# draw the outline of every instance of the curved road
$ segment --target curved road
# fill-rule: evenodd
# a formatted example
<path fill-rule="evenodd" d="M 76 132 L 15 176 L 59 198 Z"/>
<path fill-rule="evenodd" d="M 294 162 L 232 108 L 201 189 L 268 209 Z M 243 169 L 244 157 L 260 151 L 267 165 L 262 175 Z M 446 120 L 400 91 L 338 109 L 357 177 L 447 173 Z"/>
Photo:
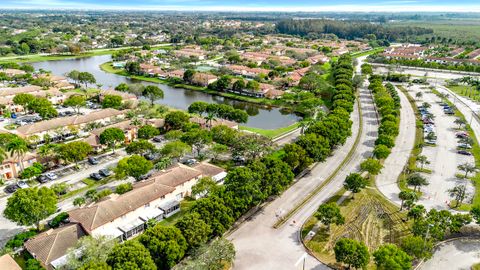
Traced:
<path fill-rule="evenodd" d="M 314 212 L 320 205 L 340 189 L 347 174 L 358 170 L 360 162 L 365 158 L 371 156 L 378 129 L 376 114 L 371 95 L 369 89 L 361 88 L 359 98 L 362 109 L 361 117 L 356 106 L 352 115 L 352 135 L 343 146 L 339 147 L 332 156 L 312 169 L 311 173 L 300 179 L 287 190 L 278 198 L 266 206 L 249 220 L 241 224 L 239 228 L 227 237 L 235 244 L 236 258 L 233 269 L 330 269 L 307 254 L 299 238 L 300 227 Z M 273 225 L 277 220 L 277 215 L 288 212 L 320 184 L 331 175 L 347 156 L 349 160 L 331 181 L 318 193 L 278 229 L 274 229 Z M 352 155 L 348 156 L 359 131 L 360 117 L 363 119 L 363 126 L 358 145 Z"/>
<path fill-rule="evenodd" d="M 445 242 L 436 247 L 432 258 L 423 263 L 419 268 L 421 270 L 433 270 L 446 269 L 450 270 L 471 269 L 471 266 L 477 263 L 480 263 L 480 240 L 476 239 L 458 239 Z"/>

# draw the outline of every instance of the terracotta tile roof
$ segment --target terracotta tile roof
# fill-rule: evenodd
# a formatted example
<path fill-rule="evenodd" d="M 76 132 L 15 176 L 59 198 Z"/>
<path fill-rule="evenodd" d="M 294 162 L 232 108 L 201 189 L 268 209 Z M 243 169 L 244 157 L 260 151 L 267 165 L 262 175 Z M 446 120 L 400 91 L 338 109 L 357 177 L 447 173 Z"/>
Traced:
<path fill-rule="evenodd" d="M 92 130 L 91 133 L 97 136 L 101 136 L 100 135 L 105 129 L 110 128 L 118 128 L 124 131 L 135 127 L 136 126 L 131 124 L 131 120 L 126 120 L 114 124 L 99 128 Z"/>
<path fill-rule="evenodd" d="M 20 136 L 26 136 L 49 130 L 53 130 L 60 127 L 66 127 L 72 125 L 78 125 L 95 121 L 115 116 L 122 115 L 124 112 L 109 108 L 108 109 L 104 109 L 84 115 L 78 115 L 47 120 L 19 127 L 16 131 Z"/>
<path fill-rule="evenodd" d="M 231 121 L 223 119 L 216 119 L 211 122 L 212 127 L 220 125 L 224 125 L 229 127 L 232 128 L 238 126 L 238 123 Z M 203 127 L 204 126 L 206 125 L 206 121 L 204 118 L 198 117 L 193 117 L 189 119 L 190 121 L 190 122 L 198 124 Z"/>
<path fill-rule="evenodd" d="M 0 257 L 0 269 L 7 270 L 22 270 L 22 269 L 9 254 L 6 254 Z"/>
<path fill-rule="evenodd" d="M 34 238 L 28 240 L 24 245 L 28 252 L 43 264 L 49 268 L 49 263 L 65 255 L 68 248 L 73 247 L 81 237 L 85 236 L 85 233 L 82 228 L 78 223 L 71 223 L 56 229 L 51 229 L 34 237 Z"/>
<path fill-rule="evenodd" d="M 110 90 L 104 90 L 100 91 L 100 95 L 102 96 L 109 95 L 117 95 L 121 97 L 122 97 L 123 100 L 133 99 L 137 99 L 137 97 L 133 94 L 125 92 L 119 91 L 112 89 L 108 89 Z"/>
<path fill-rule="evenodd" d="M 171 168 L 164 171 L 161 171 L 151 176 L 148 180 L 152 180 L 156 183 L 174 188 L 195 178 L 200 176 L 201 172 L 190 167 L 181 164 L 177 164 L 177 165 Z"/>
<path fill-rule="evenodd" d="M 175 188 L 158 183 L 153 180 L 149 180 L 135 184 L 133 190 L 121 195 L 113 194 L 107 197 L 107 198 L 92 205 L 72 210 L 69 212 L 70 220 L 80 223 L 85 230 L 90 233 L 95 229 L 141 207 L 174 191 Z"/>
<path fill-rule="evenodd" d="M 16 69 L 0 69 L 0 72 L 2 72 L 8 75 L 8 76 L 21 75 L 26 74 L 26 72 L 22 70 Z"/>

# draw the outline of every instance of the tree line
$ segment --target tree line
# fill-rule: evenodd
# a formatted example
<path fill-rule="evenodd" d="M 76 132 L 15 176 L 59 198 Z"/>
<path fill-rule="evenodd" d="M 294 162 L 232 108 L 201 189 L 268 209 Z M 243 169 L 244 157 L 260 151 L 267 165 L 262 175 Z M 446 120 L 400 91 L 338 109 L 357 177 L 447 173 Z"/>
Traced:
<path fill-rule="evenodd" d="M 391 41 L 396 41 L 404 39 L 411 36 L 417 36 L 427 34 L 432 34 L 434 30 L 426 28 L 409 26 L 401 27 L 388 27 L 378 24 L 372 24 L 368 22 L 354 21 L 347 21 L 320 19 L 306 20 L 295 20 L 289 19 L 279 21 L 276 25 L 276 29 L 279 33 L 306 36 L 310 36 L 313 38 L 317 38 L 323 34 L 333 34 L 342 39 L 349 39 L 364 38 L 370 35 L 374 35 L 377 39 L 381 39 Z"/>

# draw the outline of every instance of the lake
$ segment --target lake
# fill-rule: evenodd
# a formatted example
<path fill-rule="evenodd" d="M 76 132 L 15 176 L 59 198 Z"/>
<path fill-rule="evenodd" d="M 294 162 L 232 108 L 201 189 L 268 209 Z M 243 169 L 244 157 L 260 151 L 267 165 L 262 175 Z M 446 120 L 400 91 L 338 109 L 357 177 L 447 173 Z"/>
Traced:
<path fill-rule="evenodd" d="M 285 112 L 279 108 L 273 107 L 266 107 L 255 104 L 235 100 L 219 96 L 212 95 L 198 91 L 191 90 L 180 88 L 174 88 L 164 84 L 157 84 L 164 92 L 164 98 L 155 102 L 179 109 L 186 110 L 190 104 L 196 101 L 204 101 L 210 103 L 230 104 L 236 108 L 245 110 L 250 116 L 248 121 L 245 126 L 267 129 L 274 129 L 291 125 L 300 120 L 300 117 L 292 113 Z M 155 84 L 153 83 L 135 80 L 122 76 L 105 72 L 100 69 L 100 65 L 111 60 L 111 55 L 103 55 L 84 58 L 39 62 L 31 64 L 37 69 L 50 70 L 54 74 L 63 75 L 73 70 L 86 71 L 91 73 L 95 76 L 97 83 L 102 85 L 102 88 L 113 88 L 121 83 L 132 83 Z"/>

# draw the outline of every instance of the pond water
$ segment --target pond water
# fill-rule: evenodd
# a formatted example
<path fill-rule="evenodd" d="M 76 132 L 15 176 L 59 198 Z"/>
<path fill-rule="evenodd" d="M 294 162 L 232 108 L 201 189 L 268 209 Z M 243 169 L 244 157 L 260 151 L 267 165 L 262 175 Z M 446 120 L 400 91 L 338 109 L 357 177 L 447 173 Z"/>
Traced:
<path fill-rule="evenodd" d="M 157 84 L 164 90 L 164 98 L 156 101 L 156 103 L 165 105 L 179 109 L 186 110 L 190 104 L 196 101 L 203 101 L 213 103 L 229 104 L 236 108 L 245 110 L 250 116 L 248 121 L 245 126 L 267 129 L 273 129 L 288 126 L 300 120 L 300 117 L 294 114 L 275 107 L 265 107 L 254 104 L 212 95 L 198 91 L 191 90 L 180 88 L 174 88 L 164 84 Z M 86 71 L 91 73 L 95 76 L 97 83 L 102 85 L 102 88 L 113 88 L 121 83 L 132 83 L 155 84 L 153 83 L 135 80 L 122 76 L 105 72 L 100 69 L 100 65 L 111 60 L 111 55 L 104 55 L 85 58 L 38 62 L 32 65 L 37 69 L 50 70 L 54 74 L 63 75 L 72 70 Z"/>

